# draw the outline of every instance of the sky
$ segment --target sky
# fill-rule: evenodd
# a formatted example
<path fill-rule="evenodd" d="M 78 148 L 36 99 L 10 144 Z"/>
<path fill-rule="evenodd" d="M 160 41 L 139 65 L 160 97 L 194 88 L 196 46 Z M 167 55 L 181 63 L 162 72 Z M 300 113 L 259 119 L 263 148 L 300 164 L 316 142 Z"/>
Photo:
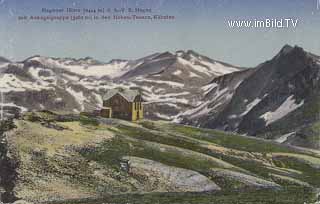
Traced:
<path fill-rule="evenodd" d="M 211 58 L 239 66 L 252 67 L 273 57 L 286 44 L 302 46 L 305 50 L 320 55 L 320 8 L 316 8 L 320 0 L 0 0 L 0 55 L 14 61 L 22 60 L 33 55 L 39 55 L 57 57 L 69 57 L 80 58 L 89 56 L 105 62 L 115 59 L 135 59 L 159 52 L 183 50 L 193 50 Z M 152 10 L 151 15 L 170 15 L 175 16 L 175 20 L 152 21 L 148 20 L 132 21 L 116 21 L 96 20 L 59 22 L 18 20 L 18 16 L 45 16 L 50 14 L 42 12 L 42 8 L 52 9 L 67 8 L 90 8 L 94 9 L 103 8 L 148 8 Z M 272 19 L 288 18 L 299 19 L 296 28 L 229 28 L 227 20 L 250 20 L 254 19 L 263 20 L 267 18 Z M 56 13 L 50 15 L 62 15 Z M 64 15 L 74 15 L 69 13 Z"/>

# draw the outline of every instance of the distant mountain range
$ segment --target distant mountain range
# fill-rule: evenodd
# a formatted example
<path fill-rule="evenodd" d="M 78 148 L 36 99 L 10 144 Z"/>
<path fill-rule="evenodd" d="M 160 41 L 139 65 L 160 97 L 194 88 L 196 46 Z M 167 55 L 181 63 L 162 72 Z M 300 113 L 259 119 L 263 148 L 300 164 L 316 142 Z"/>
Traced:
<path fill-rule="evenodd" d="M 192 51 L 179 51 L 173 54 L 168 52 L 162 53 L 158 53 L 136 60 L 113 60 L 108 63 L 103 63 L 88 57 L 83 59 L 59 58 L 53 58 L 41 56 L 33 56 L 21 62 L 16 62 L 2 61 L 0 65 L 1 80 L 0 85 L 4 91 L 6 100 L 5 104 L 8 110 L 11 107 L 17 107 L 23 110 L 46 109 L 57 111 L 70 111 L 77 112 L 95 109 L 102 105 L 102 100 L 101 96 L 108 90 L 120 86 L 126 88 L 140 88 L 151 109 L 147 115 L 152 118 L 170 119 L 189 108 L 197 105 L 203 93 L 198 88 L 208 83 L 214 78 L 218 76 L 240 70 L 237 67 L 213 60 Z"/>
<path fill-rule="evenodd" d="M 319 119 L 320 103 L 319 97 L 320 57 L 305 51 L 301 48 L 286 45 L 274 58 L 261 64 L 254 68 L 243 68 L 208 58 L 191 50 L 184 51 L 157 53 L 135 60 L 115 60 L 105 63 L 88 57 L 80 59 L 66 58 L 55 58 L 40 56 L 34 56 L 20 62 L 11 62 L 4 58 L 0 58 L 0 87 L 5 97 L 4 106 L 7 116 L 19 111 L 46 109 L 61 112 L 75 112 L 88 111 L 98 108 L 102 105 L 102 96 L 110 89 L 117 87 L 140 89 L 146 101 L 146 117 L 152 119 L 162 119 L 191 125 L 224 130 L 270 139 L 292 144 L 315 148 L 319 147 L 319 132 L 320 126 Z"/>

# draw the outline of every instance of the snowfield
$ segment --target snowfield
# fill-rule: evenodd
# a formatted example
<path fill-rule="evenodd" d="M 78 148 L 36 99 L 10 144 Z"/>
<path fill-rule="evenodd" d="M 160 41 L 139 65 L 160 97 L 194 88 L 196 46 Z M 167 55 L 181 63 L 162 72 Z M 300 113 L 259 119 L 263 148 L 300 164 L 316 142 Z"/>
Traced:
<path fill-rule="evenodd" d="M 41 81 L 32 82 L 30 81 L 23 81 L 18 78 L 12 74 L 4 74 L 1 76 L 0 74 L 0 85 L 1 89 L 4 93 L 13 92 L 23 92 L 29 90 L 38 91 L 45 90 L 49 90 L 54 88 L 49 86 L 48 87 L 49 83 Z"/>
<path fill-rule="evenodd" d="M 79 64 L 81 65 L 72 64 L 70 60 L 64 61 L 65 62 L 60 62 L 51 58 L 45 57 L 35 57 L 28 60 L 33 61 L 37 61 L 47 67 L 51 67 L 63 69 L 76 74 L 78 75 L 98 77 L 107 76 L 111 78 L 115 78 L 120 76 L 124 74 L 130 70 L 130 68 L 128 65 L 128 61 L 113 62 L 111 63 L 95 65 L 93 64 Z M 90 60 L 88 60 L 88 63 L 90 63 Z"/>
<path fill-rule="evenodd" d="M 111 78 L 115 78 L 120 76 L 127 72 L 128 70 L 126 66 L 127 64 L 127 62 L 123 62 L 118 64 L 114 64 L 98 65 L 85 67 L 81 66 L 75 66 L 77 65 L 71 66 L 64 66 L 64 68 L 71 72 L 85 76 L 94 76 L 96 77 L 107 76 Z"/>
<path fill-rule="evenodd" d="M 202 73 L 207 75 L 210 76 L 214 75 L 219 76 L 234 72 L 239 71 L 239 69 L 233 67 L 229 67 L 221 64 L 222 63 L 214 62 L 214 63 L 206 61 L 201 58 L 199 59 L 193 55 L 189 55 L 191 56 L 191 60 L 189 61 L 180 57 L 178 57 L 178 62 L 185 66 L 191 67 L 194 71 Z"/>

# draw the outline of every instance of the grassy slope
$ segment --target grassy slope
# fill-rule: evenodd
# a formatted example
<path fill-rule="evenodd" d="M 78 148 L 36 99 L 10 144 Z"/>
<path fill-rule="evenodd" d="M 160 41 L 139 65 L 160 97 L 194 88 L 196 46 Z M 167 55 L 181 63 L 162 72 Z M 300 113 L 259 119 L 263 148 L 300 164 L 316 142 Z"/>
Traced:
<path fill-rule="evenodd" d="M 294 141 L 294 144 L 298 144 L 298 145 L 307 147 L 311 147 L 315 149 L 319 149 L 320 147 L 320 121 L 313 123 L 304 127 L 297 133 L 299 137 Z"/>
<path fill-rule="evenodd" d="M 307 154 L 282 145 L 240 136 L 228 134 L 223 132 L 196 128 L 184 126 L 161 122 L 155 122 L 145 121 L 140 123 L 141 127 L 127 125 L 119 125 L 114 131 L 117 137 L 113 139 L 113 145 L 109 142 L 101 145 L 101 149 L 98 149 L 95 153 L 84 154 L 84 156 L 109 165 L 117 165 L 115 158 L 120 158 L 125 155 L 136 156 L 158 161 L 167 164 L 197 171 L 213 179 L 218 185 L 223 186 L 225 190 L 230 192 L 229 202 L 236 202 L 233 190 L 240 186 L 234 181 L 222 178 L 217 178 L 209 171 L 213 168 L 225 168 L 247 173 L 253 175 L 269 180 L 273 180 L 285 187 L 280 193 L 272 190 L 260 191 L 250 193 L 251 197 L 245 193 L 241 194 L 248 199 L 252 199 L 252 203 L 270 203 L 270 199 L 265 198 L 273 194 L 277 197 L 275 203 L 300 203 L 311 194 L 305 193 L 310 190 L 299 185 L 307 183 L 319 188 L 320 180 L 319 170 L 313 168 L 309 165 L 305 166 L 305 161 L 311 158 L 318 162 L 317 155 L 311 154 L 300 160 L 294 158 Z M 204 154 L 216 158 L 229 164 L 229 166 L 222 167 L 220 163 L 212 163 L 201 160 L 198 156 L 190 157 L 187 155 L 181 155 L 176 152 L 171 152 L 166 149 L 161 150 L 147 145 L 148 141 L 149 142 L 181 148 Z M 286 164 L 283 162 L 279 163 L 280 157 L 275 153 L 280 153 L 284 160 L 294 161 L 295 165 Z M 296 197 L 293 199 L 285 198 L 287 194 L 291 194 L 291 198 Z M 212 197 L 209 196 L 204 199 L 207 203 Z M 131 199 L 136 198 L 133 194 Z M 278 157 L 273 157 L 274 153 Z M 262 192 L 266 193 L 264 197 Z M 228 196 L 223 198 L 227 200 Z"/>
<path fill-rule="evenodd" d="M 79 203 L 96 203 L 107 202 L 120 203 L 128 201 L 132 203 L 206 203 L 210 202 L 225 203 L 301 203 L 312 200 L 313 196 L 312 189 L 320 187 L 320 171 L 316 166 L 319 161 L 319 155 L 298 151 L 288 147 L 272 143 L 217 131 L 196 128 L 161 122 L 144 121 L 136 124 L 120 121 L 104 124 L 98 124 L 96 120 L 83 117 L 70 120 L 57 120 L 56 116 L 46 113 L 26 118 L 15 122 L 18 128 L 11 133 L 10 142 L 14 151 L 18 152 L 21 160 L 20 174 L 22 178 L 17 185 L 18 196 L 26 198 L 44 200 L 50 196 L 54 199 L 80 199 L 86 197 L 104 196 L 105 198 L 98 200 L 84 202 L 80 200 Z M 213 193 L 171 193 L 133 194 L 141 191 L 136 188 L 143 184 L 139 181 L 120 169 L 121 157 L 130 155 L 149 159 L 169 165 L 197 171 L 210 178 L 221 187 L 224 191 Z M 213 169 L 226 169 L 262 178 L 266 180 L 273 181 L 283 186 L 281 190 L 271 189 L 257 190 L 247 187 L 241 182 L 215 175 Z M 58 131 L 42 121 L 50 122 L 63 129 Z M 116 196 L 106 197 L 110 193 L 126 193 L 126 196 Z M 305 187 L 306 182 L 313 188 Z M 74 201 L 63 203 L 76 203 Z"/>

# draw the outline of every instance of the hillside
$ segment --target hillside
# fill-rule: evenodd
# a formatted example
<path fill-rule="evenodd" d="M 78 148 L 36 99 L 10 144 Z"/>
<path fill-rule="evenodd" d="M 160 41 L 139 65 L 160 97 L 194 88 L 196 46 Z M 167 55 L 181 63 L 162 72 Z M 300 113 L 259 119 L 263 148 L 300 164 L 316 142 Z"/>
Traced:
<path fill-rule="evenodd" d="M 142 121 L 134 123 L 113 119 L 93 118 L 77 115 L 60 115 L 45 111 L 40 112 L 27 112 L 12 122 L 1 123 L 1 145 L 0 164 L 5 167 L 0 172 L 0 189 L 2 200 L 12 201 L 18 198 L 36 203 L 52 201 L 56 203 L 122 203 L 126 202 L 135 203 L 222 203 L 226 204 L 231 203 L 294 203 L 315 202 L 316 193 L 320 187 L 320 153 L 315 151 L 298 149 L 262 140 L 219 131 L 185 126 L 162 121 Z M 7 179 L 9 174 L 11 179 Z"/>

